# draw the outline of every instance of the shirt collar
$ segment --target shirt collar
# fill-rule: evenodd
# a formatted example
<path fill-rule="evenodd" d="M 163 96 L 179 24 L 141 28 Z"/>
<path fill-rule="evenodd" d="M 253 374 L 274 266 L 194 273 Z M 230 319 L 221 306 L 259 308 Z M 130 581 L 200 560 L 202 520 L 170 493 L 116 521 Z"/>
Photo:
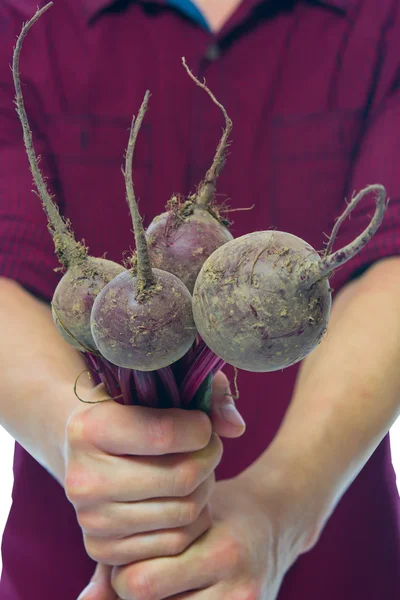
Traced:
<path fill-rule="evenodd" d="M 92 19 L 99 13 L 103 10 L 118 3 L 119 0 L 84 0 L 83 4 L 88 20 Z M 156 4 L 164 4 L 168 3 L 168 0 L 133 0 L 131 1 L 150 2 Z"/>
<path fill-rule="evenodd" d="M 87 19 L 90 20 L 95 17 L 98 13 L 107 8 L 118 3 L 119 0 L 84 0 L 83 4 L 86 14 Z M 346 12 L 347 9 L 351 0 L 314 0 L 316 3 L 321 4 Z M 168 4 L 168 0 L 131 0 L 133 1 L 137 1 L 145 3 L 162 4 Z M 271 0 L 246 0 L 254 6 Z"/>

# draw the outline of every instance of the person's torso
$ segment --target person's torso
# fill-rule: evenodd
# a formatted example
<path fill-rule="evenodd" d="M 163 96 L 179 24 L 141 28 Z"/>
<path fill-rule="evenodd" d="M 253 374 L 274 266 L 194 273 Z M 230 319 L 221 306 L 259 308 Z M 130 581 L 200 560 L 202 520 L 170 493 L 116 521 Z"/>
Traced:
<path fill-rule="evenodd" d="M 224 123 L 221 113 L 206 94 L 191 82 L 180 63 L 183 55 L 195 75 L 206 78 L 207 84 L 228 112 L 234 124 L 228 160 L 218 182 L 218 200 L 231 208 L 251 209 L 229 213 L 235 237 L 256 230 L 276 228 L 302 237 L 319 251 L 341 209 L 373 94 L 379 50 L 378 38 L 386 13 L 376 8 L 375 19 L 361 13 L 357 28 L 347 14 L 356 3 L 333 0 L 322 3 L 287 1 L 245 1 L 217 36 L 164 2 L 119 2 L 96 13 L 93 2 L 75 3 L 59 0 L 27 41 L 20 72 L 32 82 L 44 111 L 34 127 L 49 140 L 49 159 L 57 178 L 57 194 L 63 214 L 70 218 L 77 238 L 85 238 L 93 256 L 104 255 L 117 261 L 134 246 L 121 171 L 131 117 L 137 112 L 146 89 L 151 90 L 150 106 L 138 140 L 133 163 L 134 183 L 145 225 L 162 210 L 173 193 L 189 194 L 202 179 L 211 163 Z M 392 499 L 394 476 L 389 466 L 390 455 L 386 439 L 343 499 L 314 550 L 301 558 L 286 578 L 278 600 L 349 600 L 354 598 L 395 600 L 393 571 L 400 556 L 398 531 L 391 531 L 397 518 Z M 29 600 L 51 597 L 59 580 L 66 588 L 57 592 L 58 600 L 72 600 L 72 594 L 85 586 L 94 564 L 86 557 L 73 511 L 58 485 L 21 448 L 17 448 L 14 506 L 5 536 L 5 566 L 10 580 L 19 573 L 11 558 L 17 554 L 15 531 L 30 532 L 30 540 L 37 540 L 37 556 L 20 551 L 21 568 L 33 590 Z M 291 397 L 297 366 L 283 372 L 239 375 L 240 399 L 236 402 L 247 423 L 247 431 L 240 440 L 224 440 L 224 457 L 216 473 L 219 478 L 233 477 L 254 461 L 267 447 L 277 431 Z M 4 587 L 4 600 L 27 600 L 23 595 Z M 39 44 L 38 54 L 51 52 L 50 59 L 42 65 L 33 51 L 33 43 Z M 49 495 L 59 509 L 60 522 L 49 508 Z M 55 570 L 44 584 L 43 573 Z M 387 507 L 381 523 L 381 506 Z"/>

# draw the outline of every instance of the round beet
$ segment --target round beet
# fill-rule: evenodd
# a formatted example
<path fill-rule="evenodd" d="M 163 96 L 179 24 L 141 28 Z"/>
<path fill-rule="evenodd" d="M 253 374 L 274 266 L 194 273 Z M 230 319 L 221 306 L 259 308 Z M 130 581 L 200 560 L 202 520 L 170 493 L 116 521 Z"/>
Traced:
<path fill-rule="evenodd" d="M 318 254 L 296 236 L 276 231 L 268 231 L 249 234 L 230 242 L 215 252 L 205 263 L 196 283 L 193 300 L 194 319 L 200 334 L 212 351 L 232 365 L 248 371 L 272 371 L 285 368 L 301 359 L 312 350 L 322 337 L 327 325 L 331 304 L 328 280 L 324 279 L 316 284 L 312 290 L 299 289 L 299 280 L 296 276 L 300 264 L 306 261 L 319 260 Z"/>
<path fill-rule="evenodd" d="M 193 311 L 195 323 L 199 333 L 211 350 L 231 365 L 249 371 L 267 372 L 285 368 L 301 360 L 319 344 L 326 329 L 331 307 L 331 293 L 328 278 L 336 268 L 354 256 L 368 241 L 380 225 L 387 205 L 383 186 L 375 185 L 362 190 L 352 201 L 338 221 L 332 234 L 333 239 L 342 221 L 366 194 L 376 192 L 376 211 L 368 227 L 359 237 L 346 247 L 322 258 L 310 245 L 294 235 L 277 231 L 254 232 L 229 242 L 214 252 L 204 264 L 195 284 L 193 299 Z"/>
<path fill-rule="evenodd" d="M 125 271 L 124 267 L 111 261 L 100 258 L 87 257 L 83 264 L 70 267 L 60 281 L 55 290 L 52 301 L 52 312 L 54 321 L 63 338 L 77 350 L 96 352 L 96 346 L 91 333 L 90 322 L 91 312 L 95 298 L 106 285 L 119 274 Z"/>
<path fill-rule="evenodd" d="M 228 229 L 211 215 L 209 211 L 197 205 L 193 205 L 192 213 L 185 216 L 184 220 L 172 210 L 164 213 L 154 219 L 146 231 L 148 243 L 149 253 L 153 266 L 172 273 L 184 282 L 190 292 L 193 292 L 195 282 L 198 274 L 205 260 L 218 248 L 233 238 Z"/>
<path fill-rule="evenodd" d="M 97 347 L 105 358 L 116 365 L 143 371 L 150 371 L 164 368 L 182 357 L 189 349 L 195 340 L 196 332 L 192 314 L 192 298 L 186 287 L 177 277 L 164 271 L 153 269 L 155 280 L 154 288 L 141 300 L 138 285 L 138 278 L 128 271 L 117 276 L 98 294 L 92 309 L 92 334 Z"/>

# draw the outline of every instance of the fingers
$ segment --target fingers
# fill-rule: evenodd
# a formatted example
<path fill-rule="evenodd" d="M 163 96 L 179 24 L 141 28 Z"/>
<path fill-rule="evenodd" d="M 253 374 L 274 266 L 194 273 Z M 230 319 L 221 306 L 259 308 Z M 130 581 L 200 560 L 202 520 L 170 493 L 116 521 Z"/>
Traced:
<path fill-rule="evenodd" d="M 215 488 L 215 477 L 212 473 L 193 493 L 188 496 L 180 498 L 163 498 L 147 500 L 142 502 L 122 503 L 109 503 L 96 508 L 89 507 L 79 510 L 77 517 L 85 536 L 97 538 L 102 540 L 121 539 L 140 533 L 185 526 L 196 520 L 201 512 L 208 502 Z"/>
<path fill-rule="evenodd" d="M 221 460 L 223 449 L 221 440 L 216 434 L 212 434 L 209 444 L 201 450 L 187 454 L 180 454 L 155 457 L 113 457 L 104 455 L 85 457 L 72 455 L 67 465 L 64 485 L 67 496 L 77 509 L 98 505 L 107 502 L 139 502 L 147 499 L 167 497 L 187 497 L 212 474 Z"/>
<path fill-rule="evenodd" d="M 112 572 L 112 585 L 122 600 L 149 600 L 165 600 L 180 594 L 204 590 L 212 586 L 211 590 L 227 586 L 222 595 L 199 596 L 202 598 L 246 598 L 257 600 L 261 585 L 257 580 L 254 569 L 254 556 L 248 556 L 248 548 L 241 537 L 230 528 L 217 521 L 198 540 L 178 556 L 155 558 L 120 567 L 115 567 Z"/>
<path fill-rule="evenodd" d="M 136 459 L 106 456 L 100 457 L 101 461 L 111 461 L 107 468 L 103 467 L 102 476 L 92 474 L 97 469 L 83 469 L 78 460 L 67 473 L 65 481 L 66 494 L 74 505 L 79 523 L 83 532 L 86 550 L 90 557 L 97 562 L 110 565 L 119 565 L 142 560 L 149 556 L 172 555 L 184 548 L 205 531 L 211 525 L 211 518 L 206 507 L 215 488 L 215 469 L 222 455 L 222 445 L 218 436 L 213 434 L 207 447 L 188 456 L 183 454 L 158 457 L 140 457 Z M 116 460 L 120 461 L 115 469 Z"/>
<path fill-rule="evenodd" d="M 259 588 L 259 587 L 250 582 L 248 583 L 242 582 L 238 584 L 230 582 L 225 584 L 221 582 L 215 585 L 197 590 L 180 593 L 169 597 L 165 600 L 223 600 L 227 599 L 232 600 L 276 600 L 276 596 L 269 593 L 267 597 Z"/>
<path fill-rule="evenodd" d="M 78 600 L 118 600 L 111 584 L 111 567 L 99 564 L 98 564 L 95 570 L 95 572 L 90 582 L 87 586 L 81 593 L 78 598 Z"/>
<path fill-rule="evenodd" d="M 152 560 L 135 563 L 125 567 L 115 567 L 112 572 L 112 585 L 122 600 L 149 600 L 164 600 L 170 597 L 183 592 L 205 588 L 217 582 L 218 578 L 217 567 L 205 569 L 204 558 L 197 552 L 188 560 L 190 553 L 190 546 L 187 551 L 175 557 L 168 557 L 156 558 Z"/>
<path fill-rule="evenodd" d="M 180 409 L 158 409 L 136 406 L 124 406 L 112 401 L 91 405 L 89 409 L 75 411 L 68 421 L 67 428 L 67 436 L 70 444 L 86 448 L 92 446 L 112 455 L 159 455 L 195 451 L 205 447 L 209 442 L 212 430 L 210 421 L 207 415 L 201 411 L 192 411 Z"/>
<path fill-rule="evenodd" d="M 139 534 L 118 540 L 115 544 L 114 540 L 107 541 L 93 537 L 85 539 L 85 545 L 87 553 L 92 559 L 97 561 L 101 560 L 104 564 L 116 566 L 126 565 L 149 559 L 162 557 L 179 555 L 210 528 L 212 521 L 209 507 L 205 506 L 196 520 L 183 527 L 161 530 Z"/>

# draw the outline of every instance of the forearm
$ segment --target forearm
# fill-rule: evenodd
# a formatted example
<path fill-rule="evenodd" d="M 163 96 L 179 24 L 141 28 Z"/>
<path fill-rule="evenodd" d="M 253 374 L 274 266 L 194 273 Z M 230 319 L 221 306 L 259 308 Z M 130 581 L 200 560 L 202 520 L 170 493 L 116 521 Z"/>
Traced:
<path fill-rule="evenodd" d="M 36 299 L 14 282 L 0 277 L 0 329 L 2 333 L 0 341 L 0 360 L 2 375 L 0 379 L 0 423 L 29 453 L 62 483 L 64 476 L 63 448 L 66 423 L 70 414 L 80 404 L 73 391 L 74 383 L 77 377 L 85 368 L 85 364 L 81 356 L 64 342 L 54 326 L 49 306 Z M 91 386 L 87 377 L 82 377 L 82 386 Z"/>
<path fill-rule="evenodd" d="M 289 494 L 303 502 L 307 509 L 303 514 L 305 527 L 315 528 L 317 535 L 344 492 L 365 464 L 400 413 L 400 303 L 400 258 L 383 261 L 374 266 L 359 280 L 347 286 L 335 300 L 328 331 L 323 342 L 304 362 L 300 371 L 292 401 L 278 434 L 263 456 L 252 466 L 252 472 L 266 482 L 272 472 L 285 480 Z"/>

